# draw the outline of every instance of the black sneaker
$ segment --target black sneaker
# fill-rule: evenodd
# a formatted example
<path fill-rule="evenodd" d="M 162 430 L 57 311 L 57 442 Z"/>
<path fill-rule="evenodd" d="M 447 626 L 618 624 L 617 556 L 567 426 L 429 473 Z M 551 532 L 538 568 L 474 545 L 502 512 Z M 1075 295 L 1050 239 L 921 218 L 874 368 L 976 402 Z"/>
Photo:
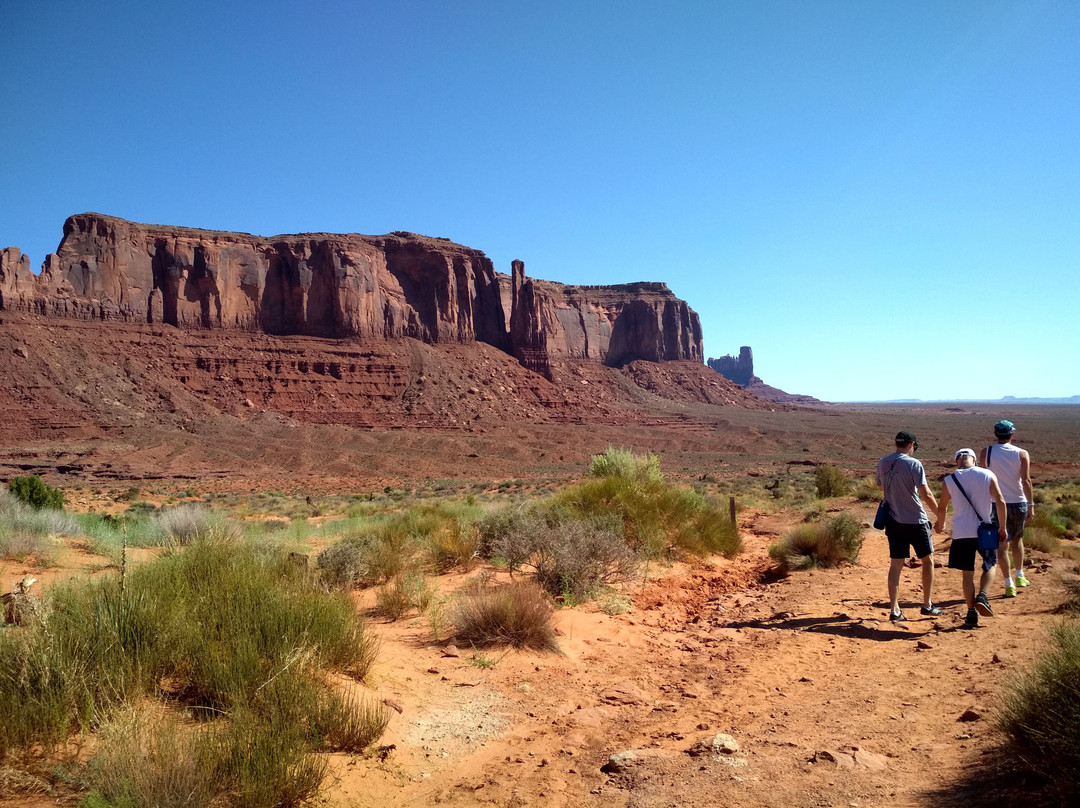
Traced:
<path fill-rule="evenodd" d="M 922 615 L 931 616 L 940 616 L 942 613 L 942 609 L 932 604 L 928 607 L 921 607 L 920 612 Z"/>
<path fill-rule="evenodd" d="M 905 616 L 902 611 L 897 611 L 899 612 L 890 613 L 890 618 L 889 618 L 891 622 L 900 622 L 908 620 Z"/>
<path fill-rule="evenodd" d="M 979 614 L 989 617 L 993 617 L 994 613 L 989 603 L 988 597 L 984 590 L 978 593 L 975 599 L 975 608 Z"/>
<path fill-rule="evenodd" d="M 974 609 L 969 609 L 967 613 L 966 618 L 963 624 L 965 628 L 977 628 L 979 623 L 979 617 L 978 612 Z"/>

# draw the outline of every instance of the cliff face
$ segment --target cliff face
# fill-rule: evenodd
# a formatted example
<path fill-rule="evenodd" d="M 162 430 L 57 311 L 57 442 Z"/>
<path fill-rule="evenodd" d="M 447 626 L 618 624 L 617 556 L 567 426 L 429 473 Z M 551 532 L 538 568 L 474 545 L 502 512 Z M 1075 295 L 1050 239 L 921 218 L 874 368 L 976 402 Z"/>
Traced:
<path fill-rule="evenodd" d="M 335 338 L 415 338 L 431 344 L 482 341 L 514 354 L 524 366 L 550 376 L 550 356 L 590 359 L 618 367 L 636 359 L 655 361 L 686 359 L 702 361 L 700 324 L 696 314 L 662 284 L 643 283 L 604 287 L 578 287 L 525 279 L 523 263 L 515 262 L 513 278 L 499 275 L 483 252 L 445 240 L 398 232 L 382 236 L 313 234 L 261 237 L 248 234 L 140 224 L 88 212 L 68 218 L 59 250 L 46 258 L 40 277 L 29 272 L 29 259 L 13 247 L 0 253 L 0 308 L 52 316 Z"/>
<path fill-rule="evenodd" d="M 752 349 L 748 346 L 742 346 L 738 357 L 727 355 L 717 358 L 710 358 L 707 362 L 708 366 L 728 379 L 745 388 L 755 379 L 754 373 Z"/>

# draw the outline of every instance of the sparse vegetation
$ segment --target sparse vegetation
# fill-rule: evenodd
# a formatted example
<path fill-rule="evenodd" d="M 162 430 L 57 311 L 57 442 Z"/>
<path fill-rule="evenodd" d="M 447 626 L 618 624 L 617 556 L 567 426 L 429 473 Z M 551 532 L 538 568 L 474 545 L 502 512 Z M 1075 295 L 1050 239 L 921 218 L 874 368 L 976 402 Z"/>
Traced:
<path fill-rule="evenodd" d="M 516 581 L 504 586 L 477 586 L 466 592 L 454 603 L 451 617 L 460 640 L 478 647 L 505 645 L 542 651 L 559 651 L 552 621 L 552 607 L 542 591 L 535 583 L 528 581 Z"/>
<path fill-rule="evenodd" d="M 650 452 L 639 455 L 628 449 L 609 447 L 605 452 L 592 458 L 588 471 L 591 477 L 608 478 L 614 477 L 637 482 L 660 482 L 663 478 L 660 468 L 660 461 L 658 456 Z"/>
<path fill-rule="evenodd" d="M 322 592 L 309 574 L 266 545 L 248 545 L 220 533 L 198 536 L 189 547 L 133 570 L 120 587 L 116 581 L 73 582 L 53 588 L 32 621 L 16 632 L 0 632 L 0 755 L 33 747 L 52 748 L 73 733 L 97 726 L 119 705 L 132 704 L 142 695 L 167 695 L 210 721 L 197 731 L 163 725 L 134 733 L 126 744 L 105 744 L 101 754 L 125 756 L 128 762 L 104 759 L 96 786 L 102 799 L 114 805 L 174 804 L 164 795 L 187 788 L 199 793 L 197 766 L 214 773 L 213 786 L 229 805 L 298 805 L 316 792 L 326 765 L 311 751 L 357 745 L 358 727 L 375 728 L 377 712 L 323 693 L 321 670 L 334 669 L 362 678 L 374 660 L 375 646 L 347 598 Z M 160 761 L 170 760 L 151 775 L 145 761 Z M 137 802 L 143 792 L 163 795 L 154 802 Z M 213 720 L 225 713 L 231 717 L 225 724 Z"/>
<path fill-rule="evenodd" d="M 432 601 L 434 594 L 432 587 L 421 571 L 414 570 L 394 577 L 390 582 L 379 588 L 376 594 L 376 611 L 391 621 L 396 621 L 413 609 L 422 614 Z"/>
<path fill-rule="evenodd" d="M 797 525 L 785 535 L 779 543 L 769 548 L 769 555 L 788 569 L 807 569 L 819 567 L 834 567 L 846 562 L 850 563 L 857 560 L 863 541 L 863 528 L 850 514 L 840 514 L 824 522 Z"/>
<path fill-rule="evenodd" d="M 9 483 L 8 490 L 17 500 L 35 509 L 45 509 L 62 510 L 64 506 L 64 496 L 60 489 L 50 486 L 37 476 L 16 476 Z"/>
<path fill-rule="evenodd" d="M 1080 775 L 1080 620 L 1071 618 L 1049 630 L 1052 647 L 1040 657 L 1031 671 L 1023 675 L 1003 689 L 1004 703 L 999 719 L 999 725 L 1010 737 L 1018 756 L 1047 776 L 1058 788 L 1065 804 L 1075 793 L 1076 782 Z"/>
<path fill-rule="evenodd" d="M 848 492 L 849 487 L 847 479 L 842 470 L 833 464 L 823 464 L 816 467 L 814 473 L 814 479 L 817 496 L 821 498 L 827 498 L 843 496 Z"/>

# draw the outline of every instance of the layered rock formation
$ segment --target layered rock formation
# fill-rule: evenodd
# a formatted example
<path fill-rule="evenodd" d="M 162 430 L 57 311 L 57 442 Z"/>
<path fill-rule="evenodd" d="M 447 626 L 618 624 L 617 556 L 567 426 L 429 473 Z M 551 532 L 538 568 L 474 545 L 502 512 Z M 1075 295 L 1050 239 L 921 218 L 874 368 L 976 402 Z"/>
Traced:
<path fill-rule="evenodd" d="M 527 367 L 550 376 L 550 357 L 580 358 L 620 366 L 634 360 L 702 360 L 701 329 L 697 315 L 660 282 L 597 287 L 568 286 L 525 278 L 523 263 L 515 261 L 511 278 L 498 274 L 484 253 L 446 240 L 399 232 L 382 236 L 309 234 L 261 237 L 248 234 L 140 224 L 88 212 L 68 218 L 58 252 L 47 257 L 39 277 L 29 272 L 29 260 L 13 247 L 0 253 L 0 307 L 53 316 L 335 338 L 388 339 L 411 337 L 431 344 L 482 341 L 513 354 Z"/>
<path fill-rule="evenodd" d="M 717 358 L 710 358 L 707 362 L 708 366 L 730 380 L 744 387 L 748 386 L 754 379 L 753 356 L 752 349 L 748 346 L 742 346 L 738 356 L 727 355 Z"/>
<path fill-rule="evenodd" d="M 752 349 L 748 346 L 742 346 L 738 356 L 727 355 L 717 358 L 708 358 L 707 365 L 718 373 L 759 398 L 777 403 L 790 404 L 817 405 L 823 402 L 811 396 L 792 394 L 766 384 L 754 374 L 753 357 Z"/>

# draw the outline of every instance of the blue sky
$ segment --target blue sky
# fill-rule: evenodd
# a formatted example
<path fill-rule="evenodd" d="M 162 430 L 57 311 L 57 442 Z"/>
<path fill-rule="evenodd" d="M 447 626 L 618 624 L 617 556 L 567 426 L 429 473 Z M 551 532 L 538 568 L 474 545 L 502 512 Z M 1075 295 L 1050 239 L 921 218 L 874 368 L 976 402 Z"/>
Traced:
<path fill-rule="evenodd" d="M 487 252 L 502 273 L 519 257 L 533 277 L 583 284 L 665 280 L 702 318 L 706 357 L 753 347 L 757 374 L 775 387 L 832 400 L 1080 395 L 1080 339 L 1075 321 L 1080 280 L 1080 4 L 1073 2 L 756 0 L 752 2 L 324 2 L 39 2 L 0 2 L 5 54 L 0 72 L 0 246 L 19 245 L 36 266 L 57 246 L 66 216 L 89 209 L 138 221 L 272 234 L 310 231 L 380 233 L 403 229 L 450 239 Z"/>

